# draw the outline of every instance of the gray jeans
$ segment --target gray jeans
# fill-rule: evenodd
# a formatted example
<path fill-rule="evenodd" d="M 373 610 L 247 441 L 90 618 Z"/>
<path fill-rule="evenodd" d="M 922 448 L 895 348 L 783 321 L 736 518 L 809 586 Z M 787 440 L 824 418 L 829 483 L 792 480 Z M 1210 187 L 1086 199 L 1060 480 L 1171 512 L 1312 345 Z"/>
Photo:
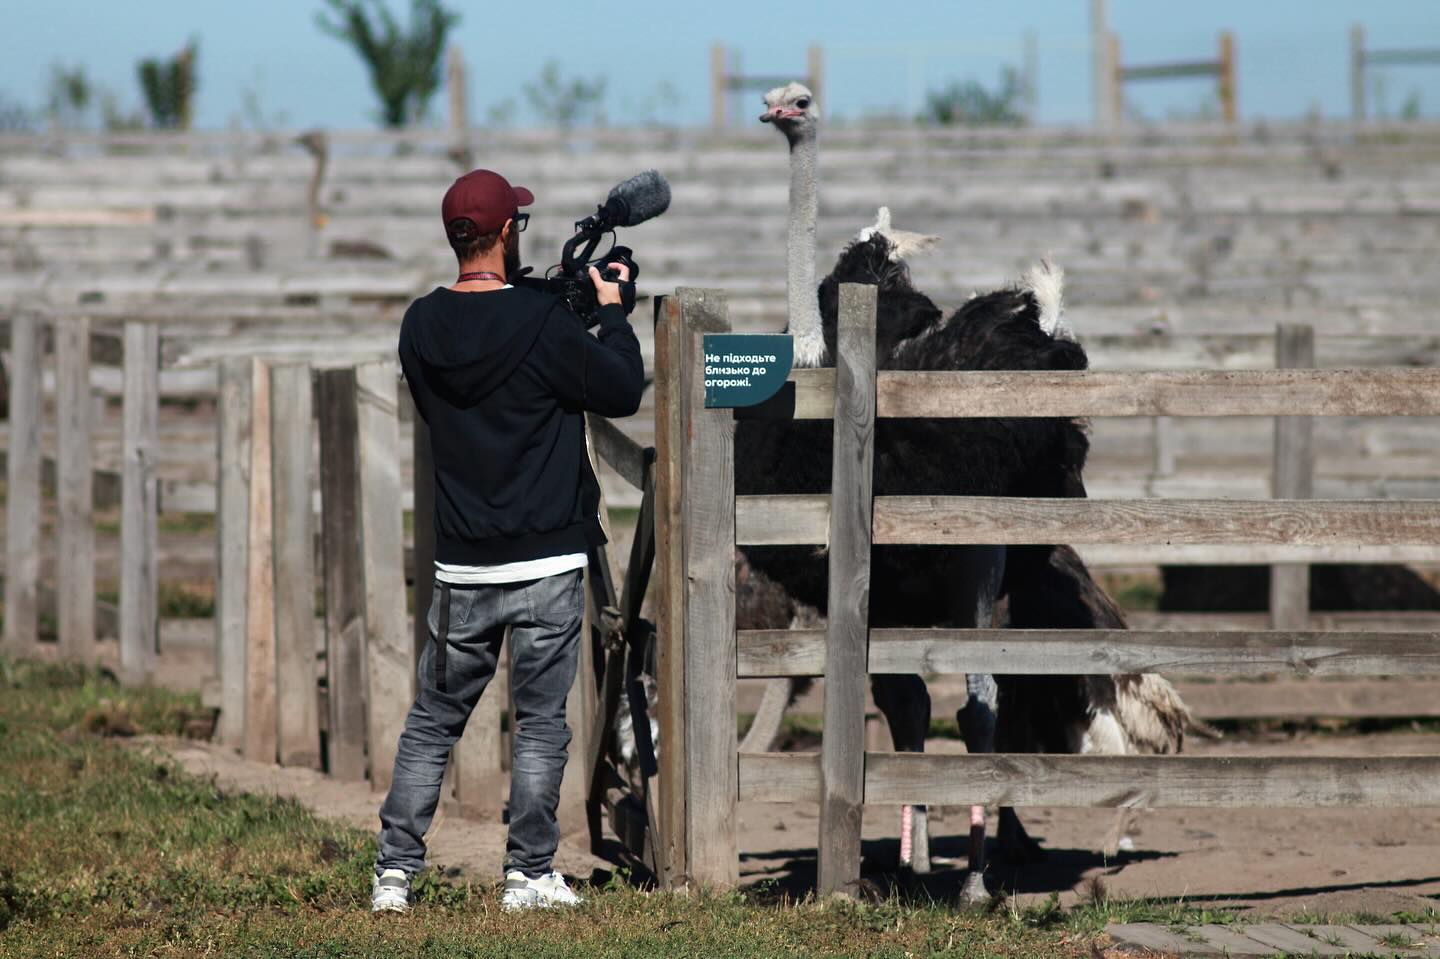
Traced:
<path fill-rule="evenodd" d="M 566 699 L 575 678 L 584 599 L 582 572 L 577 570 L 527 582 L 463 587 L 436 584 L 428 619 L 431 639 L 420 656 L 418 694 L 399 740 L 391 787 L 380 811 L 381 827 L 376 872 L 397 867 L 411 876 L 425 867 L 424 836 L 432 822 L 447 761 L 477 701 L 495 673 L 506 627 L 510 627 L 512 692 L 515 717 L 505 871 L 518 870 L 531 879 L 549 872 L 559 838 L 556 810 L 571 732 L 566 724 Z M 445 653 L 437 676 L 436 637 L 446 635 Z M 441 617 L 448 588 L 448 626 L 442 629 Z"/>

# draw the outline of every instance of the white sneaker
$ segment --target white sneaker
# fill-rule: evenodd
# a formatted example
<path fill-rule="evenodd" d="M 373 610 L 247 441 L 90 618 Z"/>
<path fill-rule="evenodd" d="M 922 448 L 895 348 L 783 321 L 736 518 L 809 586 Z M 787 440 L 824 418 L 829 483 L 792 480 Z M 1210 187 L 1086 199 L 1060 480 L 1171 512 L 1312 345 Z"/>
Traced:
<path fill-rule="evenodd" d="M 388 912 L 407 913 L 410 908 L 410 881 L 406 873 L 398 869 L 386 869 L 380 875 L 375 877 L 372 886 L 372 912 Z"/>
<path fill-rule="evenodd" d="M 569 887 L 562 875 L 555 871 L 534 879 L 529 879 L 516 869 L 506 874 L 502 899 L 502 907 L 506 912 L 534 908 L 548 908 L 578 906 L 584 901 Z"/>

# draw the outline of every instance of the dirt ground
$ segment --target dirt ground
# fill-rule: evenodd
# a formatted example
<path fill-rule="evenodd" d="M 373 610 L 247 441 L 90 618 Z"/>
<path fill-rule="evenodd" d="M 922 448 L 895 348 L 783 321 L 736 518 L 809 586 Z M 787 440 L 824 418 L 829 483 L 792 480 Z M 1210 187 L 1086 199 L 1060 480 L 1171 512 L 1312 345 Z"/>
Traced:
<path fill-rule="evenodd" d="M 1260 915 L 1417 912 L 1440 905 L 1440 809 L 1357 810 L 1329 809 L 1148 810 L 1139 814 L 1130 833 L 1136 848 L 1107 863 L 1096 850 L 1114 815 L 1107 810 L 1057 809 L 1024 810 L 1027 827 L 1049 852 L 1045 862 L 1019 866 L 992 860 L 988 882 L 1026 903 L 1056 894 L 1067 905 L 1094 894 L 1097 884 L 1111 897 L 1180 899 L 1233 905 Z M 380 798 L 363 785 L 337 783 L 316 773 L 247 762 L 230 750 L 207 743 L 160 741 L 160 745 L 192 773 L 215 776 L 224 787 L 293 797 L 321 813 L 373 830 Z M 741 804 L 738 817 L 742 884 L 767 883 L 799 896 L 814 888 L 817 805 Z M 936 870 L 926 878 L 897 874 L 899 809 L 874 805 L 865 809 L 864 872 L 883 892 L 895 886 L 941 899 L 953 897 L 963 876 L 968 810 L 948 807 L 931 811 Z M 1440 753 L 1440 734 L 1404 732 L 1355 736 L 1330 735 L 1195 743 L 1195 755 L 1395 755 Z M 463 819 L 442 809 L 431 836 L 431 863 L 488 879 L 497 874 L 504 847 L 504 824 Z M 581 822 L 566 823 L 556 867 L 581 878 L 605 878 L 612 865 L 591 855 Z M 955 741 L 935 740 L 927 747 L 935 751 L 963 751 Z"/>

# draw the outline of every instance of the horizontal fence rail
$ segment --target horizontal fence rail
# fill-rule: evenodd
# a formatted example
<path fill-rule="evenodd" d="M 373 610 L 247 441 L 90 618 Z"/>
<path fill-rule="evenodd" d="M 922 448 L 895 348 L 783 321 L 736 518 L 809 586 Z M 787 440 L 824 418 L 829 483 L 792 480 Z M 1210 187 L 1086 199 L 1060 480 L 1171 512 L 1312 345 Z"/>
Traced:
<path fill-rule="evenodd" d="M 976 372 L 938 371 L 880 371 L 877 376 L 877 412 L 881 418 L 1031 417 L 1230 416 L 1440 416 L 1440 369 L 1359 368 L 1324 370 Z M 795 419 L 828 419 L 833 415 L 834 377 L 833 369 L 793 370 Z"/>
<path fill-rule="evenodd" d="M 1256 675 L 1291 672 L 1300 675 L 1440 675 L 1440 632 L 1231 631 L 1011 629 L 871 629 L 868 634 L 868 673 L 961 674 L 971 672 L 1036 675 L 1101 675 L 1152 672 L 1224 675 Z M 822 629 L 740 630 L 737 635 L 738 677 L 823 676 L 826 644 Z"/>
<path fill-rule="evenodd" d="M 933 496 L 878 496 L 874 498 L 874 544 L 982 545 L 987 544 L 1109 544 L 1220 545 L 1265 544 L 1290 548 L 1338 548 L 1383 545 L 1433 547 L 1440 557 L 1440 500 L 1119 500 Z M 739 545 L 807 545 L 827 543 L 830 497 L 824 494 L 781 494 L 736 497 L 736 536 Z"/>
<path fill-rule="evenodd" d="M 1270 757 L 1206 758 L 1175 756 L 967 755 L 869 752 L 865 753 L 864 800 L 867 804 L 904 804 L 1117 807 L 1333 807 L 1366 806 L 1425 807 L 1440 804 L 1440 756 L 1368 757 Z M 781 802 L 815 802 L 821 794 L 820 754 L 762 753 L 739 755 L 738 798 L 742 801 Z"/>

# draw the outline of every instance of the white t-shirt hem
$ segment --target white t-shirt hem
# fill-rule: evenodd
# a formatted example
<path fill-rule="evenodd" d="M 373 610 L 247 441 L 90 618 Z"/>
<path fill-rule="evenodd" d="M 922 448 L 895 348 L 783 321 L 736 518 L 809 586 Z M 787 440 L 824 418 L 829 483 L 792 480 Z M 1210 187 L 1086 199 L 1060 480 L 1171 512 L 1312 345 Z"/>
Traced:
<path fill-rule="evenodd" d="M 587 565 L 586 553 L 577 552 L 561 555 L 508 563 L 480 566 L 468 566 L 436 562 L 435 580 L 452 585 L 481 585 L 511 583 L 538 579 L 583 568 Z"/>

